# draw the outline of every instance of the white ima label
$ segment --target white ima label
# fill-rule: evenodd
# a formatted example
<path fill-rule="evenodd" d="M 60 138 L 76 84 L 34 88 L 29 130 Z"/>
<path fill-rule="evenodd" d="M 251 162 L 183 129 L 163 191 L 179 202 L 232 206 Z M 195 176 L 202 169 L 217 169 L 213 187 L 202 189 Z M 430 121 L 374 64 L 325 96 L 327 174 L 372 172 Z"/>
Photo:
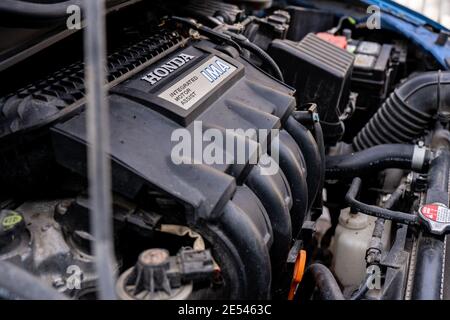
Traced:
<path fill-rule="evenodd" d="M 158 96 L 180 107 L 185 110 L 189 110 L 193 105 L 208 94 L 217 86 L 233 74 L 237 69 L 236 67 L 216 56 L 214 56 L 194 70 L 194 71 L 167 89 Z"/>
<path fill-rule="evenodd" d="M 229 70 L 231 69 L 231 67 L 219 59 L 218 59 L 214 62 L 216 63 L 211 64 L 202 71 L 201 70 L 201 74 L 205 77 L 212 83 L 219 79 L 223 75 Z"/>

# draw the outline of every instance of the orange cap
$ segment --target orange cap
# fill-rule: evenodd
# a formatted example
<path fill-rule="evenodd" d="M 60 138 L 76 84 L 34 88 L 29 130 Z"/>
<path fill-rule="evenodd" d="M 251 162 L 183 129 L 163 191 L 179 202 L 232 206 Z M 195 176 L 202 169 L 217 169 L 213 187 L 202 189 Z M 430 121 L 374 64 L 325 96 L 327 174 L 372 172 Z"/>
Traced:
<path fill-rule="evenodd" d="M 293 274 L 293 278 L 291 283 L 290 290 L 288 296 L 288 300 L 293 300 L 296 290 L 298 286 L 302 280 L 304 274 L 306 263 L 306 257 L 307 255 L 305 250 L 300 250 L 296 260 Z"/>

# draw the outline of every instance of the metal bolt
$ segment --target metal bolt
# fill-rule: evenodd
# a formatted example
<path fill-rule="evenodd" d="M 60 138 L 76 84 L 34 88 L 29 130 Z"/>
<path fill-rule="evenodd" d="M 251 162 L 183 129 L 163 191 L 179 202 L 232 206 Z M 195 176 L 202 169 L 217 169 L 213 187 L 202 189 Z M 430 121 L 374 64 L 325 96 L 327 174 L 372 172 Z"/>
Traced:
<path fill-rule="evenodd" d="M 189 35 L 192 36 L 190 37 L 196 40 L 200 39 L 200 37 L 201 37 L 199 32 L 197 30 L 191 29 L 189 31 Z"/>

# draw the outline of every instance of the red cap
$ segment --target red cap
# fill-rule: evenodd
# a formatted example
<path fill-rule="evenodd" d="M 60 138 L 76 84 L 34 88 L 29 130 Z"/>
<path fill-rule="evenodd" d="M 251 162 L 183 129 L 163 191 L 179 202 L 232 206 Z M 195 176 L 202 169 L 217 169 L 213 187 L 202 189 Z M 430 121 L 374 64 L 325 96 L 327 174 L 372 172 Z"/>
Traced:
<path fill-rule="evenodd" d="M 325 40 L 330 43 L 334 44 L 334 45 L 343 49 L 346 49 L 347 45 L 347 40 L 345 36 L 336 36 L 332 34 L 324 32 L 320 32 L 322 33 L 317 33 L 317 36 L 324 40 Z"/>

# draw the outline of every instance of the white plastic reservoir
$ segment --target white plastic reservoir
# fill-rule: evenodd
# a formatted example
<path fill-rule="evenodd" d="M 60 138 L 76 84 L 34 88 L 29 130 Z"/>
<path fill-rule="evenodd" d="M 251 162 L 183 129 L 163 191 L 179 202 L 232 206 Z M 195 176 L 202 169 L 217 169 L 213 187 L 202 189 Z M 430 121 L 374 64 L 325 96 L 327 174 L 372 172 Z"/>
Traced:
<path fill-rule="evenodd" d="M 333 269 L 338 279 L 345 287 L 350 286 L 359 286 L 364 279 L 366 272 L 366 262 L 365 257 L 373 232 L 376 218 L 361 213 L 351 214 L 349 208 L 344 208 L 341 212 L 339 219 L 339 223 L 336 229 L 331 248 L 333 255 Z M 391 221 L 386 221 L 385 228 L 382 239 L 383 248 L 387 249 L 390 242 Z"/>

